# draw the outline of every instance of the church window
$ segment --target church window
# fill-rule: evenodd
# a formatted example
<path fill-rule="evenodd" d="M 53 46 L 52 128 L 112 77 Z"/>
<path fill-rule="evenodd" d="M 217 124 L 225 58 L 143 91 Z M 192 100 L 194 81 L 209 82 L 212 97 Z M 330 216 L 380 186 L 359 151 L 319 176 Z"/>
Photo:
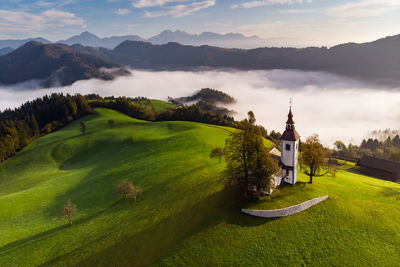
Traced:
<path fill-rule="evenodd" d="M 292 150 L 291 149 L 291 145 L 290 144 L 286 144 L 285 149 L 288 151 Z"/>

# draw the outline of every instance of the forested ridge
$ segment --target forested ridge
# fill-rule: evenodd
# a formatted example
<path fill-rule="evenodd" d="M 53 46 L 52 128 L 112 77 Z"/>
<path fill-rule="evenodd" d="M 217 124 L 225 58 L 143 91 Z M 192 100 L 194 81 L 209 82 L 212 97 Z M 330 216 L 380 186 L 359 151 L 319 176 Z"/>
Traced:
<path fill-rule="evenodd" d="M 22 106 L 13 110 L 8 109 L 0 113 L 0 162 L 1 162 L 11 157 L 35 139 L 58 129 L 76 119 L 91 113 L 92 109 L 84 97 L 80 95 L 73 95 L 53 94 L 48 96 L 24 103 Z"/>

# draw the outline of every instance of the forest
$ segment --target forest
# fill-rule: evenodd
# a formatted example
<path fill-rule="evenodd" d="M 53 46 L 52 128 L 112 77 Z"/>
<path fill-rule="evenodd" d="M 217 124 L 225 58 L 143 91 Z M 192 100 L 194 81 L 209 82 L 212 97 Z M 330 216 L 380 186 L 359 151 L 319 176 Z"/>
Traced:
<path fill-rule="evenodd" d="M 8 109 L 0 113 L 0 162 L 4 161 L 11 157 L 35 139 L 41 136 L 59 129 L 70 122 L 83 116 L 90 114 L 92 110 L 87 101 L 82 95 L 74 95 L 52 94 L 52 95 L 26 102 L 20 107 L 13 110 Z"/>
<path fill-rule="evenodd" d="M 359 146 L 351 144 L 346 146 L 342 141 L 336 141 L 334 149 L 335 149 L 335 154 L 344 158 L 356 160 L 360 158 L 365 155 L 388 159 L 398 161 L 400 161 L 400 137 L 397 133 L 393 138 L 389 136 L 385 139 L 381 141 L 376 138 L 372 138 L 364 139 Z"/>

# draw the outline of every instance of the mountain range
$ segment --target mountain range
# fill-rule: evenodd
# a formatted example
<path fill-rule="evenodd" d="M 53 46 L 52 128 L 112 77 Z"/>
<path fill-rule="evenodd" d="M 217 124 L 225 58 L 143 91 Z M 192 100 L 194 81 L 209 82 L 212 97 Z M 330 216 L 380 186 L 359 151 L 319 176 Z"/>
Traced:
<path fill-rule="evenodd" d="M 16 40 L 12 39 L 4 40 L 0 40 L 0 49 L 7 48 L 12 50 L 17 48 L 31 41 L 34 41 L 46 44 L 47 43 L 51 43 L 51 41 L 41 37 L 37 37 L 35 38 L 31 38 Z"/>
<path fill-rule="evenodd" d="M 208 45 L 232 48 L 232 47 L 243 48 L 252 48 L 261 46 L 265 46 L 265 41 L 257 36 L 245 37 L 244 35 L 235 33 L 220 34 L 209 32 L 204 32 L 198 35 L 196 34 L 190 34 L 180 30 L 175 31 L 165 30 L 159 34 L 148 39 L 143 38 L 137 35 L 112 36 L 110 37 L 101 38 L 87 31 L 64 40 L 58 41 L 54 43 L 68 44 L 66 45 L 80 44 L 84 46 L 100 47 L 105 48 L 112 49 L 125 41 L 142 41 L 149 42 L 153 44 L 165 44 L 171 42 L 176 42 L 185 45 Z M 35 41 L 43 43 L 51 43 L 51 41 L 38 37 L 40 38 L 34 38 L 19 40 L 0 40 L 0 49 L 7 48 L 15 49 L 20 46 L 31 41 Z"/>
<path fill-rule="evenodd" d="M 78 45 L 74 46 L 69 46 L 61 44 L 44 44 L 33 41 L 30 42 L 6 55 L 0 57 L 0 84 L 8 85 L 33 80 L 37 80 L 42 87 L 62 86 L 69 85 L 78 80 L 89 79 L 94 78 L 106 80 L 111 80 L 117 75 L 129 75 L 128 71 L 122 68 L 117 64 L 101 56 L 94 51 L 96 49 L 86 48 Z M 113 71 L 107 71 L 103 69 L 113 69 Z"/>
<path fill-rule="evenodd" d="M 375 81 L 394 82 L 398 85 L 400 81 L 400 35 L 383 38 L 369 43 L 350 43 L 338 45 L 330 48 L 323 47 L 293 48 L 278 48 L 230 49 L 204 45 L 200 46 L 183 45 L 175 42 L 159 45 L 141 41 L 125 41 L 113 49 L 97 48 L 77 44 L 70 46 L 63 44 L 44 44 L 32 41 L 13 51 L 0 57 L 0 84 L 10 84 L 28 81 L 33 79 L 40 80 L 44 86 L 61 85 L 68 85 L 78 80 L 94 78 L 107 80 L 119 75 L 126 75 L 130 73 L 123 67 L 150 69 L 165 69 L 163 70 L 210 68 L 229 68 L 247 70 L 291 69 L 311 71 L 322 71 L 364 79 L 371 79 Z M 116 69 L 118 71 L 111 73 L 103 69 Z"/>
<path fill-rule="evenodd" d="M 292 48 L 259 48 L 247 50 L 241 49 L 230 49 L 208 46 L 189 46 L 176 43 L 170 43 L 162 45 L 154 45 L 150 43 L 131 41 L 124 42 L 112 50 L 105 50 L 101 52 L 111 60 L 121 65 L 137 68 L 162 69 L 182 69 L 203 67 L 220 68 L 230 68 L 250 70 L 273 69 L 292 69 L 316 71 L 323 71 L 355 77 L 379 79 L 391 79 L 400 80 L 400 34 L 380 39 L 373 42 L 357 44 L 353 43 L 342 44 L 329 48 L 324 47 Z"/>

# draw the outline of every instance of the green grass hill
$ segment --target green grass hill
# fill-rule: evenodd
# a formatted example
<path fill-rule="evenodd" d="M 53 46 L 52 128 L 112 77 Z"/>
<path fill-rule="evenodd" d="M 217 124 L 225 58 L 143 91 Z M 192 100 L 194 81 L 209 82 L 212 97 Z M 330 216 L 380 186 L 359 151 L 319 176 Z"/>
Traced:
<path fill-rule="evenodd" d="M 0 166 L 0 266 L 74 266 L 155 266 L 207 266 L 314 265 L 318 266 L 335 265 L 358 265 L 397 266 L 400 261 L 400 185 L 363 176 L 357 173 L 352 166 L 346 166 L 333 177 L 316 178 L 314 185 L 306 184 L 306 176 L 300 176 L 300 182 L 294 186 L 285 186 L 273 194 L 272 198 L 251 202 L 238 202 L 224 189 L 221 178 L 224 165 L 208 157 L 212 148 L 223 145 L 225 139 L 233 129 L 218 126 L 187 122 L 149 122 L 132 119 L 113 110 L 96 109 L 97 113 L 73 122 L 64 128 L 37 140 Z M 240 208 L 268 209 L 286 207 L 323 195 L 329 195 L 330 199 L 299 214 L 279 219 L 256 218 L 241 213 Z M 136 203 L 113 195 L 114 187 L 125 178 L 142 187 L 143 191 Z M 71 226 L 60 216 L 63 205 L 69 200 L 78 206 Z M 88 130 L 84 136 L 78 131 L 81 120 L 87 122 Z M 108 128 L 108 119 L 115 120 L 115 128 Z"/>

